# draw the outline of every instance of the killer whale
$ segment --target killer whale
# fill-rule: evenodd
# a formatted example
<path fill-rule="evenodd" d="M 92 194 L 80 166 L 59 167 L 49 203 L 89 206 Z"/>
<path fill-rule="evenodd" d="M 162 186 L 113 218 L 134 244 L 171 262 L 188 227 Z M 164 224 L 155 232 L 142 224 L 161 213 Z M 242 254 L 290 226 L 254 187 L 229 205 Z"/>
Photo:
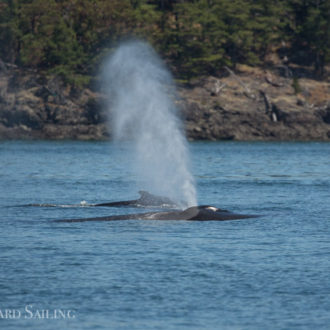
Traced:
<path fill-rule="evenodd" d="M 173 207 L 177 207 L 177 204 L 175 203 L 170 199 L 169 198 L 160 196 L 154 195 L 146 191 L 140 190 L 139 193 L 140 194 L 140 198 L 133 200 L 123 201 L 109 202 L 97 204 L 92 205 L 98 207 L 123 207 L 127 206 L 134 207 L 168 207 L 166 208 Z"/>
<path fill-rule="evenodd" d="M 77 219 L 69 219 L 55 220 L 55 222 L 77 222 L 100 221 L 107 221 L 130 220 L 174 220 L 197 221 L 219 221 L 234 220 L 252 218 L 258 217 L 258 215 L 249 215 L 232 213 L 232 212 L 207 205 L 199 206 L 190 207 L 182 211 L 182 210 L 165 211 L 129 214 L 117 215 L 102 217 L 87 218 Z"/>

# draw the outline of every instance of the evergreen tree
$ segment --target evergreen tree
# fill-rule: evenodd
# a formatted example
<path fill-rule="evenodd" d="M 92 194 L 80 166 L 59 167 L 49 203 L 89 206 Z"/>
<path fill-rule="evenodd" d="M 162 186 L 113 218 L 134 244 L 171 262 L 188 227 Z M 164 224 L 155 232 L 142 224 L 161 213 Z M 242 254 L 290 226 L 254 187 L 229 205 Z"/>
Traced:
<path fill-rule="evenodd" d="M 289 38 L 285 36 L 285 30 L 289 24 L 290 20 L 288 13 L 288 8 L 287 1 L 279 0 L 255 0 L 250 2 L 250 16 L 247 24 L 249 29 L 253 30 L 253 42 L 251 50 L 263 61 L 266 54 L 271 51 L 270 46 L 277 46 L 282 40 L 286 40 Z"/>
<path fill-rule="evenodd" d="M 13 0 L 0 1 L 0 54 L 1 58 L 10 63 L 15 63 L 17 59 L 20 48 L 19 40 L 21 35 L 18 25 L 19 25 L 18 8 L 17 1 Z"/>
<path fill-rule="evenodd" d="M 293 26 L 293 44 L 295 48 L 303 50 L 308 55 L 301 58 L 303 64 L 311 64 L 307 62 L 310 59 L 314 65 L 316 73 L 322 75 L 324 72 L 324 67 L 330 60 L 330 2 L 327 0 L 293 0 L 290 2 L 295 18 L 295 26 Z"/>
<path fill-rule="evenodd" d="M 279 47 L 282 40 L 287 40 L 293 55 L 290 59 L 305 64 L 313 64 L 317 73 L 322 74 L 330 59 L 330 0 L 110 0 L 0 0 L 0 57 L 6 61 L 62 75 L 69 82 L 87 81 L 88 76 L 99 64 L 103 55 L 119 41 L 128 37 L 138 37 L 148 40 L 159 51 L 172 67 L 177 77 L 186 78 L 203 74 L 216 74 L 225 64 L 234 67 L 238 63 L 246 63 L 252 65 L 262 65 L 266 54 Z"/>

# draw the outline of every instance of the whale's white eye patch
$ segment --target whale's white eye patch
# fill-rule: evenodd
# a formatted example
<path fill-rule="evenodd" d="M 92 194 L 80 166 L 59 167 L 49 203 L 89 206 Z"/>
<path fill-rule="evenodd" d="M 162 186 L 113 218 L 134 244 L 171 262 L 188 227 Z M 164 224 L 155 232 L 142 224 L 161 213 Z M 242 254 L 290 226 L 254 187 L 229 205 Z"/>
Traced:
<path fill-rule="evenodd" d="M 210 206 L 205 209 L 210 210 L 216 212 L 218 209 L 215 207 Z"/>

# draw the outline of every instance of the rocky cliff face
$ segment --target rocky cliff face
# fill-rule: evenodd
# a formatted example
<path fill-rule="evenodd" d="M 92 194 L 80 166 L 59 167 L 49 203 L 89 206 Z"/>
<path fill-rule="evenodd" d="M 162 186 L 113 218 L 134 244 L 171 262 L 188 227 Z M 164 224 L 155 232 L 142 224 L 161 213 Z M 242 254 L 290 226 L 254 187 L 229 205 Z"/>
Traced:
<path fill-rule="evenodd" d="M 198 81 L 189 89 L 181 89 L 182 100 L 181 104 L 186 120 L 187 136 L 193 139 L 260 140 L 330 140 L 330 83 L 325 81 L 322 82 L 306 78 L 302 78 L 295 81 L 290 77 L 286 77 L 281 67 L 274 71 L 270 71 L 243 66 L 239 66 L 236 74 L 229 70 L 227 76 L 221 78 L 209 77 Z"/>
<path fill-rule="evenodd" d="M 301 78 L 294 83 L 289 71 L 281 67 L 275 68 L 271 71 L 243 66 L 238 66 L 236 73 L 227 68 L 223 77 L 209 77 L 199 79 L 184 87 L 179 87 L 179 97 L 176 101 L 181 110 L 188 138 L 192 140 L 204 139 L 217 140 L 313 140 L 330 141 L 330 85 L 328 81 L 318 81 L 308 78 Z M 58 78 L 46 78 L 36 72 L 26 71 L 0 63 L 0 139 L 78 139 L 83 140 L 98 139 L 107 139 L 111 134 L 107 128 L 107 116 L 103 104 L 104 96 L 88 89 L 80 90 L 64 86 Z"/>
<path fill-rule="evenodd" d="M 82 140 L 97 139 L 105 139 L 108 135 L 105 122 L 106 122 L 105 113 L 100 110 L 101 95 L 93 92 L 89 89 L 77 90 L 66 86 L 57 78 L 46 78 L 36 72 L 28 71 L 22 71 L 16 68 L 10 68 L 2 66 L 0 74 L 0 138 L 5 139 L 78 139 Z"/>

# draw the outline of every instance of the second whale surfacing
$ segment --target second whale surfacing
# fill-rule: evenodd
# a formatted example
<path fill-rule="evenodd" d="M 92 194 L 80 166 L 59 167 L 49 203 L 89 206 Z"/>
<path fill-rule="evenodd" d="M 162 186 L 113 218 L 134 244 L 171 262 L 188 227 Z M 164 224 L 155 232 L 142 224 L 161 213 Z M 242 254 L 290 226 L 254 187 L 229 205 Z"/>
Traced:
<path fill-rule="evenodd" d="M 133 200 L 124 201 L 108 202 L 104 203 L 96 204 L 93 206 L 102 207 L 123 207 L 127 206 L 132 207 L 168 207 L 166 208 L 173 207 L 177 207 L 177 204 L 175 203 L 170 199 L 166 197 L 154 195 L 146 191 L 141 190 L 139 191 L 140 197 L 139 199 Z"/>
<path fill-rule="evenodd" d="M 100 221 L 107 221 L 130 220 L 175 220 L 198 221 L 217 221 L 234 220 L 252 218 L 258 217 L 258 215 L 248 215 L 231 213 L 231 212 L 211 206 L 206 205 L 204 206 L 200 206 L 190 207 L 182 211 L 179 210 L 156 212 L 139 213 L 133 214 L 115 215 L 111 216 L 80 219 L 72 219 L 54 220 L 57 222 L 77 222 Z"/>

